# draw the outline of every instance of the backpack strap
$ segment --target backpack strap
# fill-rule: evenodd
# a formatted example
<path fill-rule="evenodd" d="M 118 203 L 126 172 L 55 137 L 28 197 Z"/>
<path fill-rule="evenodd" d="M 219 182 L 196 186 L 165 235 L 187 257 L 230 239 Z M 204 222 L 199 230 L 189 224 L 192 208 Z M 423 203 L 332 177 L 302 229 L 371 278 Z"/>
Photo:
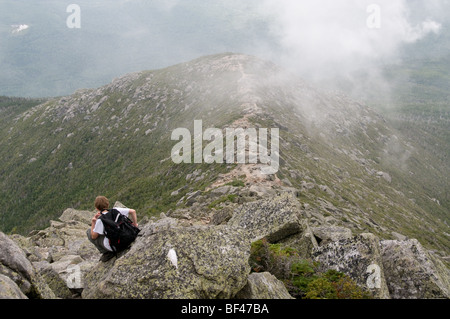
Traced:
<path fill-rule="evenodd" d="M 117 212 L 116 210 L 117 214 L 115 221 L 117 223 L 119 218 L 121 214 L 118 210 Z M 112 211 L 111 212 L 112 214 Z"/>
<path fill-rule="evenodd" d="M 109 209 L 107 213 L 103 214 L 102 212 L 101 218 L 108 219 L 112 221 L 117 222 L 119 217 L 120 217 L 120 212 L 117 210 L 113 208 L 114 209 Z"/>

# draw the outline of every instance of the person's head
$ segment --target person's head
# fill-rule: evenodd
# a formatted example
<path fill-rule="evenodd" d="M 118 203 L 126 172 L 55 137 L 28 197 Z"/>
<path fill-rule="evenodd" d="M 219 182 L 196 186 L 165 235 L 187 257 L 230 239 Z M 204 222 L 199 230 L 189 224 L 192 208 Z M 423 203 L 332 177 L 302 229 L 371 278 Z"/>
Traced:
<path fill-rule="evenodd" d="M 102 196 L 98 196 L 95 200 L 95 202 L 94 204 L 96 209 L 102 212 L 103 211 L 108 209 L 109 207 L 109 201 L 106 197 Z"/>

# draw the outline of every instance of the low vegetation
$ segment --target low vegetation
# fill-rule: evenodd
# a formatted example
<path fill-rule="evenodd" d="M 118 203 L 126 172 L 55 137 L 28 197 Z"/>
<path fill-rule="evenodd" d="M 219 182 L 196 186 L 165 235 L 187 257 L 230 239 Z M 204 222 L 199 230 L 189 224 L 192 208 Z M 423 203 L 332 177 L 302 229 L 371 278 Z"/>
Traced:
<path fill-rule="evenodd" d="M 340 272 L 331 269 L 325 272 L 320 272 L 317 263 L 312 261 L 300 258 L 298 253 L 295 249 L 288 247 L 283 247 L 279 244 L 269 244 L 265 238 L 252 243 L 251 254 L 249 262 L 253 272 L 269 272 L 283 282 L 291 295 L 298 299 L 369 299 L 373 297 L 369 292 L 360 287 L 348 276 Z"/>

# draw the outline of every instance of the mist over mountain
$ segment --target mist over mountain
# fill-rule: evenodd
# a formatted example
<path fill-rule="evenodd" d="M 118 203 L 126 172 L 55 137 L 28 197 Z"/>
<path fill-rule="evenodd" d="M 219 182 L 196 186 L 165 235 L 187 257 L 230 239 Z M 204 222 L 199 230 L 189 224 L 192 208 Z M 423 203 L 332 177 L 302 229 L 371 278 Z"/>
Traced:
<path fill-rule="evenodd" d="M 203 1 L 199 0 L 177 1 L 77 1 L 80 8 L 80 28 L 68 29 L 66 22 L 72 12 L 65 12 L 69 4 L 59 1 L 4 1 L 0 2 L 0 58 L 2 70 L 0 77 L 0 95 L 36 97 L 67 95 L 80 88 L 93 88 L 110 82 L 113 78 L 132 72 L 165 67 L 205 55 L 224 52 L 238 52 L 260 56 L 293 71 L 303 78 L 353 94 L 366 97 L 368 93 L 395 96 L 394 80 L 383 75 L 384 67 L 412 65 L 410 60 L 436 60 L 448 71 L 448 63 L 442 63 L 438 60 L 446 57 L 450 47 L 448 22 L 449 3 L 445 1 L 379 1 L 380 28 L 370 29 L 367 24 L 374 11 L 370 10 L 371 1 L 271 1 Z M 408 83 L 408 79 L 400 78 L 400 85 Z"/>

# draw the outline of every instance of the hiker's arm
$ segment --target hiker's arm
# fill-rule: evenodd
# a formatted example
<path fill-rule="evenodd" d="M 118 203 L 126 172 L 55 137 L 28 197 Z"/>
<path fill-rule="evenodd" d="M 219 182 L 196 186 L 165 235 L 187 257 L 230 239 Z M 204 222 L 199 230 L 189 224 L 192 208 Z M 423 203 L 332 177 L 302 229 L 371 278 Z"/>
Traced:
<path fill-rule="evenodd" d="M 97 221 L 101 214 L 102 213 L 98 213 L 92 218 L 91 223 L 91 238 L 94 240 L 98 238 L 99 234 L 95 232 L 94 231 L 95 226 Z"/>
<path fill-rule="evenodd" d="M 137 218 L 136 211 L 134 209 L 130 209 L 129 212 L 130 219 L 131 219 L 133 223 L 136 227 L 138 226 L 137 222 Z"/>

